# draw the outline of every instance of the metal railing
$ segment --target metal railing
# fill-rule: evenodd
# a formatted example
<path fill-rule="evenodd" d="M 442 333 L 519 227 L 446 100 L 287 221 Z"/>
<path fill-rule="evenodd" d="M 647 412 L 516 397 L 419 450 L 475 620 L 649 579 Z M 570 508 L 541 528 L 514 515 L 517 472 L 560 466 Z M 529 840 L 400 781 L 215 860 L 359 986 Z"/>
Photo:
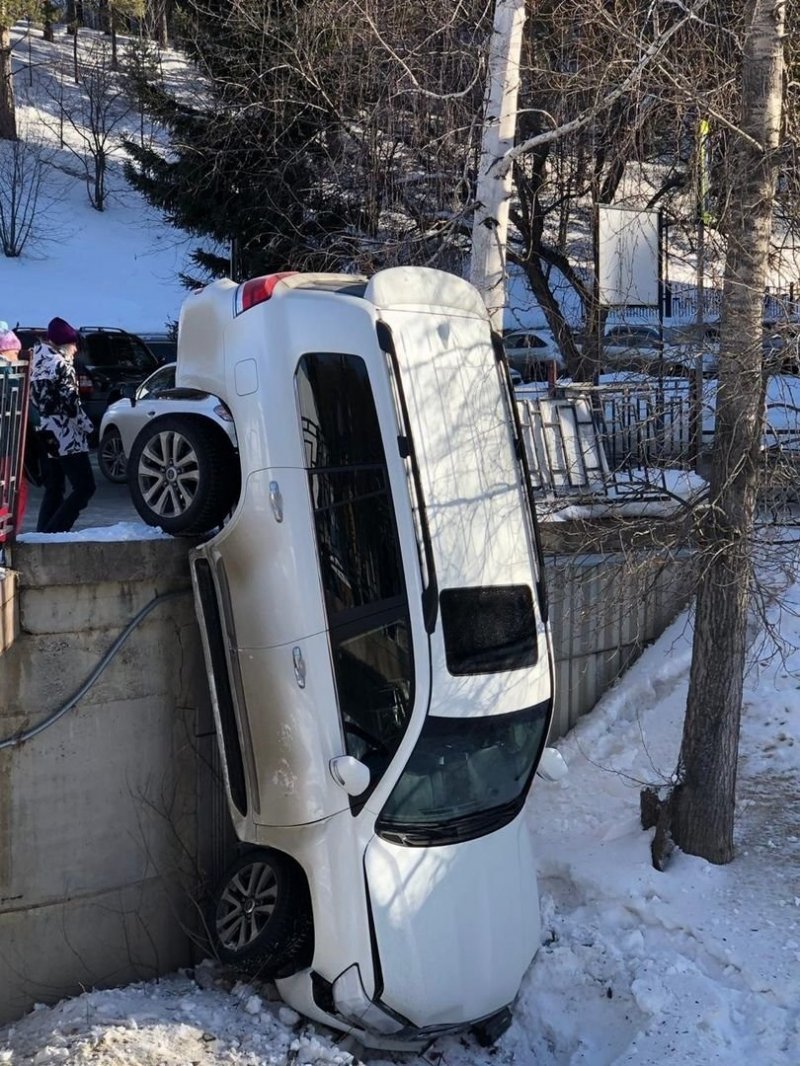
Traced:
<path fill-rule="evenodd" d="M 529 457 L 534 488 L 541 496 L 585 502 L 606 498 L 629 501 L 674 498 L 677 471 L 693 470 L 697 455 L 696 420 L 691 382 L 679 378 L 634 385 L 616 383 L 607 385 L 571 384 L 553 394 L 547 393 L 518 400 L 524 441 Z"/>
<path fill-rule="evenodd" d="M 29 380 L 29 367 L 27 362 L 9 363 L 0 358 L 0 545 L 12 539 L 18 531 L 25 490 L 24 483 L 24 454 L 27 420 Z"/>
<path fill-rule="evenodd" d="M 666 282 L 664 317 L 680 320 L 692 321 L 696 318 L 698 306 L 698 292 L 696 284 L 685 282 Z M 782 320 L 800 315 L 800 284 L 792 282 L 782 287 L 767 287 L 763 297 L 763 318 Z M 703 292 L 703 316 L 706 320 L 720 317 L 722 305 L 722 289 L 709 285 Z M 657 307 L 626 308 L 625 319 L 629 321 L 657 322 L 659 312 Z"/>

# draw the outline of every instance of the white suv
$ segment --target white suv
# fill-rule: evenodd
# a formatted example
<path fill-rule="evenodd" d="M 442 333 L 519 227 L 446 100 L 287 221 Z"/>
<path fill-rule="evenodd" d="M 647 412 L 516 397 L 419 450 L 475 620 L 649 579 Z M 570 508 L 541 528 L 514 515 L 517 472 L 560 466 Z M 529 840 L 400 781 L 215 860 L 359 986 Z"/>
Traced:
<path fill-rule="evenodd" d="M 371 277 L 293 274 L 213 284 L 185 301 L 180 322 L 176 384 L 217 396 L 234 417 L 242 488 L 232 516 L 212 538 L 190 552 L 192 572 L 231 815 L 245 849 L 225 878 L 211 910 L 211 933 L 218 956 L 274 976 L 285 1002 L 312 1018 L 355 1035 L 363 1044 L 397 1050 L 419 1047 L 443 1031 L 478 1024 L 484 1035 L 500 1031 L 541 938 L 535 870 L 522 810 L 549 731 L 553 690 L 551 656 L 530 486 L 504 356 L 476 290 L 455 276 L 424 268 L 394 268 Z M 211 439 L 223 463 L 225 441 Z"/>

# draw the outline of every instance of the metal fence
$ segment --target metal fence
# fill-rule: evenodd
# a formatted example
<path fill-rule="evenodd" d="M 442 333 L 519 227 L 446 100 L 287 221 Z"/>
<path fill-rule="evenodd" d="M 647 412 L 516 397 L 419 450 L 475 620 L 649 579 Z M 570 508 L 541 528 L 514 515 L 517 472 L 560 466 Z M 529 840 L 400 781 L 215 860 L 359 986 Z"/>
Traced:
<path fill-rule="evenodd" d="M 11 539 L 18 530 L 25 491 L 24 480 L 24 453 L 27 417 L 29 378 L 27 362 L 8 363 L 0 358 L 0 544 Z"/>
<path fill-rule="evenodd" d="M 535 491 L 548 497 L 644 499 L 665 498 L 673 495 L 674 481 L 670 471 L 692 469 L 696 462 L 698 441 L 696 406 L 690 381 L 678 378 L 639 385 L 614 383 L 609 385 L 571 384 L 555 393 L 519 400 L 522 427 Z"/>
<path fill-rule="evenodd" d="M 689 283 L 667 282 L 664 286 L 664 314 L 667 319 L 695 320 L 698 308 L 698 290 L 695 284 Z M 781 288 L 766 288 L 763 299 L 763 318 L 777 320 L 796 318 L 800 313 L 800 284 L 791 283 Z M 715 287 L 708 287 L 703 290 L 703 318 L 707 320 L 718 318 L 721 312 L 723 290 Z M 625 318 L 629 320 L 656 321 L 658 317 L 658 309 L 654 306 L 625 309 Z"/>

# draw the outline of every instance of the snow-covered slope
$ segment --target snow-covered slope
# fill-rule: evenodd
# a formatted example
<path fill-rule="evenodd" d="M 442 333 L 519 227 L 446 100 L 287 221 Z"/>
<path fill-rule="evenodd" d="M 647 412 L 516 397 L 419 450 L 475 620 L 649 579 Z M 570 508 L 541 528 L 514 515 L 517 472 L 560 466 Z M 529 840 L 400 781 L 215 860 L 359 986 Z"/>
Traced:
<path fill-rule="evenodd" d="M 59 95 L 63 90 L 66 106 L 79 119 L 84 90 L 72 79 L 72 40 L 58 27 L 54 45 L 44 43 L 39 32 L 20 24 L 15 28 L 13 60 L 19 134 L 26 146 L 34 146 L 42 162 L 42 185 L 33 232 L 18 259 L 0 255 L 0 318 L 26 325 L 41 325 L 57 314 L 77 325 L 100 325 L 122 327 L 135 331 L 160 330 L 168 320 L 175 320 L 185 293 L 177 274 L 186 267 L 187 252 L 199 242 L 170 226 L 127 185 L 121 172 L 122 153 L 115 151 L 110 158 L 108 175 L 109 195 L 106 210 L 98 212 L 89 203 L 80 152 L 80 135 L 60 119 Z M 138 115 L 132 112 L 115 131 L 136 135 L 140 131 Z M 79 38 L 82 50 L 97 47 L 101 36 L 84 30 Z M 7 142 L 0 142 L 0 174 L 8 187 L 8 172 L 1 169 L 12 148 Z M 60 146 L 61 134 L 72 149 Z"/>

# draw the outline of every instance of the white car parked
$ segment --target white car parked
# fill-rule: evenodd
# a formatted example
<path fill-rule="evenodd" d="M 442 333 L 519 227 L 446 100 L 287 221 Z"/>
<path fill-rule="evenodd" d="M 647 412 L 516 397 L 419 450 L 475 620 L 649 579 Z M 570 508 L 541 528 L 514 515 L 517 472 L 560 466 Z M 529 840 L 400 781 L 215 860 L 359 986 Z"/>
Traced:
<path fill-rule="evenodd" d="M 489 1041 L 508 1024 L 510 1006 L 541 939 L 535 867 L 523 809 L 537 765 L 559 757 L 545 746 L 552 711 L 553 671 L 537 535 L 524 449 L 504 356 L 476 289 L 458 277 L 425 268 L 386 269 L 373 277 L 291 274 L 213 283 L 186 301 L 180 315 L 177 385 L 211 394 L 231 412 L 237 432 L 241 493 L 229 521 L 189 555 L 230 812 L 243 849 L 212 901 L 208 925 L 217 956 L 274 977 L 283 1000 L 310 1018 L 349 1033 L 368 1046 L 405 1050 L 421 1047 L 442 1032 L 473 1025 Z M 201 476 L 182 531 L 209 532 L 224 521 L 227 503 L 216 491 L 231 459 L 229 441 L 210 433 L 208 477 Z M 170 414 L 143 428 L 128 467 L 146 502 L 146 472 L 134 460 L 183 417 Z"/>
<path fill-rule="evenodd" d="M 238 447 L 231 413 L 217 398 L 196 390 L 175 388 L 176 363 L 163 366 L 150 375 L 136 390 L 132 398 L 120 399 L 108 407 L 101 422 L 97 455 L 99 469 L 111 482 L 124 483 L 127 479 L 128 464 L 138 434 L 147 423 L 162 425 L 158 419 L 170 415 L 170 426 L 160 435 L 150 435 L 148 449 L 137 456 L 137 462 L 142 468 L 142 477 L 135 480 L 134 502 L 147 496 L 145 519 L 151 521 L 155 512 L 168 532 L 175 517 L 183 527 L 185 513 L 194 499 L 200 461 L 189 423 L 202 419 L 214 426 L 228 438 L 232 451 Z M 174 420 L 176 416 L 184 419 L 185 433 L 179 433 L 179 426 Z M 174 464 L 174 477 L 169 477 L 170 463 Z"/>
<path fill-rule="evenodd" d="M 526 329 L 514 329 L 503 331 L 503 345 L 509 365 L 521 380 L 513 383 L 522 385 L 534 382 L 547 382 L 553 374 L 557 375 L 562 372 L 564 364 L 562 355 L 552 335 L 542 331 L 536 332 Z"/>

